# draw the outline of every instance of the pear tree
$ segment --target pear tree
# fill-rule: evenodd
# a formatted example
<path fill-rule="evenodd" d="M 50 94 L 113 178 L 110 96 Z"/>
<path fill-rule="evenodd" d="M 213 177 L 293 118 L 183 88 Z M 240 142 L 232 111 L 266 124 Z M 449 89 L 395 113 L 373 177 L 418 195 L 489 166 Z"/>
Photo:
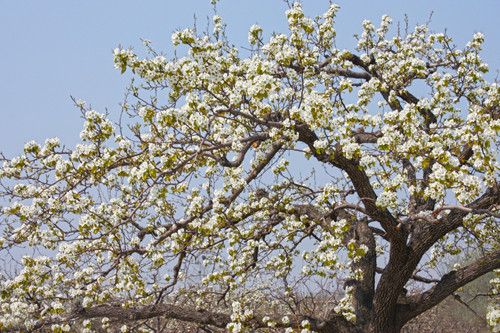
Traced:
<path fill-rule="evenodd" d="M 0 172 L 0 256 L 5 264 L 0 275 L 0 332 L 166 332 L 175 330 L 198 332 L 399 332 L 406 322 L 432 308 L 471 281 L 500 268 L 499 226 L 500 190 L 499 166 L 500 85 L 487 80 L 488 67 L 479 56 L 485 37 L 478 32 L 461 48 L 447 34 L 431 32 L 426 24 L 405 32 L 393 27 L 387 15 L 377 24 L 364 20 L 355 49 L 337 48 L 335 22 L 340 7 L 332 3 L 322 15 L 312 18 L 305 15 L 300 3 L 291 3 L 286 13 L 288 32 L 267 34 L 256 24 L 249 29 L 247 48 L 236 47 L 228 40 L 222 18 L 216 15 L 208 32 L 190 28 L 177 31 L 171 36 L 176 53 L 168 57 L 145 42 L 147 56 L 140 56 L 131 49 L 117 48 L 113 55 L 116 68 L 133 76 L 120 117 L 97 112 L 82 101 L 74 100 L 84 119 L 79 144 L 68 148 L 56 138 L 28 143 L 17 157 L 3 157 Z M 476 259 L 443 274 L 434 268 L 441 262 L 468 252 L 481 253 Z M 500 321 L 499 309 L 493 298 L 488 319 L 493 326 Z M 499 278 L 492 285 L 493 293 L 500 288 Z"/>

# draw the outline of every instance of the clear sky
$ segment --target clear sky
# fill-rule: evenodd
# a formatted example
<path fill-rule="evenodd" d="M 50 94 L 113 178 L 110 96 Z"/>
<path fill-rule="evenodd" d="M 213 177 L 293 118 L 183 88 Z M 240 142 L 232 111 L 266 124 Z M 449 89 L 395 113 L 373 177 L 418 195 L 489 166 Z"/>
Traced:
<path fill-rule="evenodd" d="M 58 136 L 71 147 L 77 140 L 81 125 L 79 112 L 73 107 L 70 95 L 85 100 L 101 113 L 106 108 L 112 113 L 117 113 L 129 78 L 121 75 L 113 68 L 112 51 L 117 45 L 130 46 L 141 51 L 140 37 L 151 40 L 156 48 L 170 53 L 170 35 L 175 29 L 192 26 L 195 14 L 200 26 L 204 27 L 208 16 L 212 16 L 213 10 L 209 0 L 146 0 L 142 1 L 120 0 L 48 0 L 44 1 L 26 0 L 0 0 L 0 150 L 8 155 L 20 152 L 24 143 L 32 139 L 41 141 L 48 137 Z M 476 1 L 456 0 L 409 1 L 397 0 L 372 1 L 338 0 L 341 7 L 337 25 L 339 47 L 348 48 L 354 44 L 353 34 L 359 32 L 363 19 L 372 19 L 377 25 L 383 13 L 390 15 L 395 22 L 402 21 L 407 13 L 411 24 L 426 22 L 433 11 L 431 27 L 433 31 L 447 30 L 460 47 L 478 30 L 486 34 L 486 45 L 483 57 L 490 65 L 492 78 L 500 67 L 500 31 L 499 26 L 500 0 L 480 0 Z M 248 27 L 257 22 L 267 31 L 286 31 L 284 13 L 285 6 L 282 0 L 221 0 L 218 6 L 218 11 L 228 25 L 230 38 L 237 45 L 246 46 Z M 304 7 L 309 14 L 314 15 L 322 13 L 328 4 L 327 0 L 304 0 Z"/>

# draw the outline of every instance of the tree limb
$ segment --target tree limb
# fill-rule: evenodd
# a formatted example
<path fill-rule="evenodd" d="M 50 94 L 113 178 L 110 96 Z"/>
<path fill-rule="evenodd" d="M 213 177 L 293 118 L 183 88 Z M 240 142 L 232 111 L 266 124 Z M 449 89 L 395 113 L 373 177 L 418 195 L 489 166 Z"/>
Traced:
<path fill-rule="evenodd" d="M 226 328 L 227 325 L 232 322 L 230 314 L 203 310 L 197 310 L 191 307 L 187 307 L 170 304 L 162 304 L 150 305 L 134 308 L 126 308 L 118 304 L 114 305 L 102 305 L 86 308 L 79 308 L 72 313 L 73 319 L 88 319 L 105 317 L 125 321 L 130 321 L 145 320 L 159 317 L 167 319 L 173 319 L 196 324 L 214 326 L 220 328 Z M 255 316 L 244 323 L 254 329 L 267 327 L 270 321 L 275 323 L 275 327 L 292 327 L 297 328 L 301 326 L 301 322 L 306 319 L 310 322 L 312 329 L 321 332 L 325 322 L 318 319 L 300 315 L 289 315 L 290 322 L 286 324 L 283 323 L 282 318 L 270 318 L 270 320 L 264 320 L 265 317 Z"/>
<path fill-rule="evenodd" d="M 410 297 L 410 309 L 405 313 L 404 318 L 412 318 L 436 305 L 461 287 L 487 273 L 495 269 L 500 268 L 500 250 L 496 250 L 488 253 L 471 264 L 457 270 L 454 270 L 444 275 L 436 285 L 423 293 Z"/>

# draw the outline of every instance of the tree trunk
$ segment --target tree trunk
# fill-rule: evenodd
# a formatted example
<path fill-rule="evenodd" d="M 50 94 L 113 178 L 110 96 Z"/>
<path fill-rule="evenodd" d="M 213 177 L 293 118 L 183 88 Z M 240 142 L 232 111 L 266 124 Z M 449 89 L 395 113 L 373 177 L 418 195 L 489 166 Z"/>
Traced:
<path fill-rule="evenodd" d="M 361 270 L 363 273 L 363 277 L 359 280 L 354 281 L 353 285 L 354 299 L 354 306 L 357 324 L 362 327 L 367 327 L 372 318 L 375 281 L 376 263 L 376 244 L 374 236 L 370 229 L 369 229 L 367 221 L 358 221 L 356 224 L 355 233 L 354 237 L 358 243 L 366 246 L 368 250 L 364 257 L 360 258 L 355 262 L 353 264 L 353 270 Z"/>

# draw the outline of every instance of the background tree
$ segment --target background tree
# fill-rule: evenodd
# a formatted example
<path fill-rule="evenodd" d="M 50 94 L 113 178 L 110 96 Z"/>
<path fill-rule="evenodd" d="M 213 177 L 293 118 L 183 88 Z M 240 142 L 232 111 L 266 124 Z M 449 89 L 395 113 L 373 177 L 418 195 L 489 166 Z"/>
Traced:
<path fill-rule="evenodd" d="M 378 28 L 366 20 L 355 51 L 336 48 L 334 21 L 339 7 L 332 4 L 322 16 L 312 19 L 305 16 L 299 3 L 293 3 L 287 11 L 289 34 L 273 34 L 266 43 L 260 26 L 249 28 L 250 50 L 240 50 L 227 42 L 221 17 L 213 16 L 213 31 L 197 32 L 195 28 L 174 32 L 172 41 L 180 55 L 168 60 L 145 43 L 151 57 L 140 59 L 131 49 L 114 50 L 116 68 L 135 73 L 118 125 L 80 101 L 75 101 L 85 119 L 80 143 L 73 150 L 50 138 L 42 145 L 29 141 L 21 156 L 5 160 L 0 172 L 3 199 L 1 252 L 9 263 L 1 279 L 0 327 L 3 331 L 78 330 L 166 331 L 172 324 L 207 332 L 232 331 L 398 332 L 407 321 L 432 308 L 461 287 L 500 266 L 500 252 L 497 239 L 500 197 L 498 154 L 500 123 L 500 87 L 482 78 L 488 69 L 479 56 L 484 36 L 478 32 L 463 49 L 458 49 L 447 34 L 429 33 L 427 25 L 389 35 L 391 20 L 385 16 Z M 481 257 L 438 277 L 431 267 L 466 248 L 480 251 Z M 412 280 L 426 285 L 423 290 L 407 290 Z M 493 306 L 489 321 L 498 320 Z"/>

